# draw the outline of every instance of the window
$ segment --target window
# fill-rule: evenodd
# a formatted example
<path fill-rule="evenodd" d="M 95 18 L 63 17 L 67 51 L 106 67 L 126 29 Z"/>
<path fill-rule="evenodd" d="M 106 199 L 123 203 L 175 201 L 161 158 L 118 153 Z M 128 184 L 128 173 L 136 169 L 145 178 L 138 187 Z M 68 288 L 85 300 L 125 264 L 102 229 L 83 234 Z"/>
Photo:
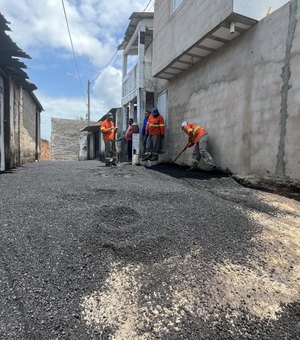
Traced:
<path fill-rule="evenodd" d="M 180 5 L 183 1 L 184 0 L 173 0 L 173 9 L 172 7 L 173 11 L 174 13 L 176 10 Z"/>

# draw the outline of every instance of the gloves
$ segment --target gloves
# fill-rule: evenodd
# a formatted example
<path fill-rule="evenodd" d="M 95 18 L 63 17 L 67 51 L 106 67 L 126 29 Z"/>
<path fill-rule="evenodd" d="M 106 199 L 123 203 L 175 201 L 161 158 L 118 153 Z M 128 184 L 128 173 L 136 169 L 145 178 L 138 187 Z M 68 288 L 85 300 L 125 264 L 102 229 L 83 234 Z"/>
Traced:
<path fill-rule="evenodd" d="M 161 139 L 164 139 L 164 135 L 160 135 Z"/>
<path fill-rule="evenodd" d="M 195 143 L 192 141 L 190 141 L 187 146 L 188 147 L 192 147 Z"/>

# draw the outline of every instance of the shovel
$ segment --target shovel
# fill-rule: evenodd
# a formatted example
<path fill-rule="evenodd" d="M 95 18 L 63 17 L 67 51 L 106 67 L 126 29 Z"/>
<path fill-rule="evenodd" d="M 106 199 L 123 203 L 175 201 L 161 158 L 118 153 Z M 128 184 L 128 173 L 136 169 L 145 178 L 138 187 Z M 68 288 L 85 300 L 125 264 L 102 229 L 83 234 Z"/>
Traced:
<path fill-rule="evenodd" d="M 175 162 L 180 156 L 188 147 L 189 142 L 184 148 L 172 162 L 172 163 L 176 163 Z"/>

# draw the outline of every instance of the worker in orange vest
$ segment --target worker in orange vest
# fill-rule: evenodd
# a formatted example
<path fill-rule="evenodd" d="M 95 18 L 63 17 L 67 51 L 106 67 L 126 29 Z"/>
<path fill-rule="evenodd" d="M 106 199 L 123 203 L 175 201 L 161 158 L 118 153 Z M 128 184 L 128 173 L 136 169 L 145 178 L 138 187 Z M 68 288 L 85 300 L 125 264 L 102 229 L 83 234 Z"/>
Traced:
<path fill-rule="evenodd" d="M 114 125 L 113 119 L 113 115 L 110 111 L 106 116 L 106 119 L 101 123 L 101 127 L 100 130 L 103 136 L 103 138 L 105 146 L 105 162 L 106 166 L 109 166 L 116 165 L 116 158 L 115 139 L 115 135 L 117 131 L 117 129 Z"/>
<path fill-rule="evenodd" d="M 165 127 L 164 118 L 160 114 L 157 108 L 153 108 L 152 112 L 149 117 L 146 127 L 146 133 L 147 139 L 145 152 L 142 157 L 142 160 L 146 160 L 157 161 L 161 145 L 161 141 L 165 135 Z"/>
<path fill-rule="evenodd" d="M 184 121 L 182 124 L 182 129 L 188 136 L 188 142 L 187 147 L 191 147 L 195 145 L 193 152 L 193 158 L 194 162 L 193 167 L 197 167 L 201 158 L 207 164 L 209 169 L 215 169 L 215 164 L 213 159 L 207 150 L 208 135 L 206 130 L 202 127 L 198 125 Z"/>

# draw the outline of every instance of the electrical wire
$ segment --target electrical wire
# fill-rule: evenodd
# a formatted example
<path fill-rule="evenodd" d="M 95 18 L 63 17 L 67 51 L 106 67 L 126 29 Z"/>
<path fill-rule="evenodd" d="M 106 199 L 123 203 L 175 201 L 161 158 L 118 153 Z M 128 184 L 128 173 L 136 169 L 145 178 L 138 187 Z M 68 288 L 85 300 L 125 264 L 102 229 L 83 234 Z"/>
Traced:
<path fill-rule="evenodd" d="M 94 83 L 101 75 L 111 63 L 117 54 L 118 52 L 118 50 L 116 50 L 116 51 L 112 57 L 109 61 L 99 72 L 91 81 L 91 83 Z M 146 11 L 147 7 L 151 4 L 153 0 L 150 0 L 147 4 L 143 11 L 144 12 Z"/>
<path fill-rule="evenodd" d="M 144 9 L 143 12 L 145 12 L 147 8 L 153 0 L 150 0 Z"/>
<path fill-rule="evenodd" d="M 115 53 L 109 61 L 100 71 L 91 81 L 91 83 L 94 83 L 100 76 L 110 64 L 116 55 L 117 55 L 118 51 L 117 49 Z"/>
<path fill-rule="evenodd" d="M 74 48 L 71 34 L 68 21 L 67 15 L 64 3 L 64 0 L 61 0 L 62 2 L 63 9 L 66 23 L 68 31 L 70 41 L 73 53 L 73 55 L 75 62 L 76 67 L 79 81 L 82 93 L 84 100 L 84 101 L 87 107 L 87 103 L 84 90 L 83 88 L 82 81 L 80 75 L 79 68 L 75 52 Z"/>

